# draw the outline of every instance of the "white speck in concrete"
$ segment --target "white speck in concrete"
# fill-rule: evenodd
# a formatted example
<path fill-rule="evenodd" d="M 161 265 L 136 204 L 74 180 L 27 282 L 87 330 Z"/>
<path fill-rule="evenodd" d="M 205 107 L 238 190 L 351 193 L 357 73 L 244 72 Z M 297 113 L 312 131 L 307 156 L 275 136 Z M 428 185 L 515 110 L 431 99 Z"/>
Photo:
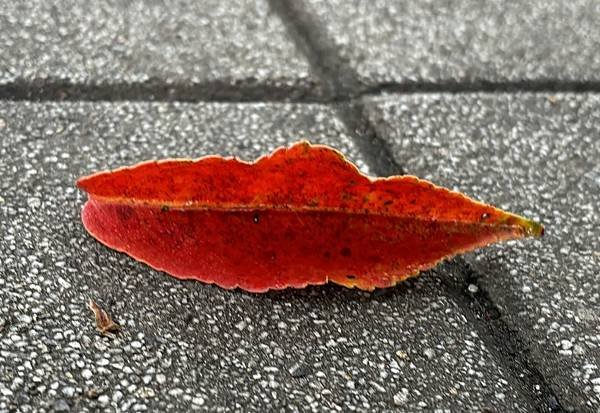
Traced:
<path fill-rule="evenodd" d="M 31 208 L 38 209 L 41 205 L 42 204 L 40 199 L 36 197 L 29 197 L 27 200 L 27 205 Z"/>
<path fill-rule="evenodd" d="M 183 394 L 183 390 L 179 388 L 174 388 L 168 391 L 169 396 L 170 395 L 174 397 L 175 397 L 179 396 Z"/>
<path fill-rule="evenodd" d="M 62 391 L 61 391 L 63 395 L 70 398 L 74 396 L 75 392 L 75 388 L 69 386 L 62 389 Z"/>
<path fill-rule="evenodd" d="M 192 398 L 192 404 L 196 406 L 200 406 L 204 405 L 205 401 L 205 399 L 204 398 L 200 396 L 197 396 Z"/>
<path fill-rule="evenodd" d="M 568 340 L 561 340 L 560 344 L 562 349 L 565 350 L 570 350 L 573 346 L 573 345 L 572 341 Z"/>
<path fill-rule="evenodd" d="M 407 402 L 408 398 L 408 393 L 409 395 L 408 389 L 404 388 L 400 392 L 395 394 L 393 398 L 395 406 L 399 406 L 403 405 Z"/>
<path fill-rule="evenodd" d="M 12 391 L 8 389 L 4 388 L 0 389 L 0 394 L 2 394 L 4 396 L 8 397 L 13 395 Z"/>
<path fill-rule="evenodd" d="M 430 348 L 426 348 L 423 353 L 427 358 L 428 359 L 433 359 L 435 356 L 435 351 L 432 349 Z"/>
<path fill-rule="evenodd" d="M 120 391 L 118 390 L 113 393 L 112 400 L 115 402 L 119 402 L 123 397 L 123 393 Z"/>

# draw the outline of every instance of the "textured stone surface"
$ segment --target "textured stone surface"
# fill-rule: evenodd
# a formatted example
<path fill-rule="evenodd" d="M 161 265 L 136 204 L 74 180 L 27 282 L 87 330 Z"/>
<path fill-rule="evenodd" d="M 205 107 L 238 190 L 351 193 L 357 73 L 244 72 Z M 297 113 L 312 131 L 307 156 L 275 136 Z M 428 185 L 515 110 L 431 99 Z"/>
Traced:
<path fill-rule="evenodd" d="M 323 27 L 339 53 L 366 84 L 415 81 L 436 82 L 511 81 L 559 79 L 580 81 L 600 79 L 600 54 L 596 53 L 600 46 L 600 3 L 593 0 L 580 0 L 565 2 L 530 1 L 524 0 L 506 2 L 466 0 L 440 2 L 436 0 L 419 1 L 357 0 L 350 5 L 346 0 L 304 0 L 308 11 L 315 16 L 316 24 Z"/>
<path fill-rule="evenodd" d="M 388 140 L 396 160 L 406 171 L 462 191 L 477 198 L 542 221 L 546 226 L 546 236 L 540 241 L 511 242 L 470 255 L 468 259 L 482 276 L 481 283 L 501 307 L 503 315 L 527 341 L 533 358 L 565 407 L 573 407 L 580 411 L 598 411 L 600 404 L 600 285 L 597 278 L 600 265 L 600 234 L 598 216 L 600 201 L 600 94 L 546 96 L 541 94 L 491 95 L 480 94 L 452 95 L 433 95 L 389 96 L 368 101 L 370 117 L 380 134 Z"/>
<path fill-rule="evenodd" d="M 198 1 L 178 0 L 174 2 L 113 0 L 100 2 L 56 1 L 36 1 L 27 2 L 8 2 L 0 8 L 0 84 L 21 81 L 38 81 L 41 87 L 44 80 L 63 81 L 81 84 L 162 82 L 183 84 L 222 81 L 233 84 L 245 83 L 259 83 L 273 85 L 307 85 L 314 80 L 310 74 L 308 65 L 288 38 L 283 25 L 278 18 L 270 13 L 266 3 L 242 0 L 224 2 L 216 0 Z"/>
<path fill-rule="evenodd" d="M 487 347 L 453 297 L 448 295 L 434 271 L 382 294 L 371 294 L 330 286 L 253 295 L 192 282 L 180 282 L 99 244 L 84 232 L 78 215 L 85 197 L 74 188 L 74 180 L 84 173 L 152 158 L 199 156 L 208 153 L 234 154 L 248 160 L 298 138 L 311 137 L 315 142 L 332 143 L 367 169 L 332 110 L 314 105 L 157 104 L 141 103 L 104 104 L 82 103 L 44 104 L 0 103 L 0 219 L 0 303 L 0 412 L 18 407 L 23 411 L 86 411 L 104 407 L 121 410 L 179 411 L 193 409 L 216 411 L 261 411 L 287 408 L 293 411 L 408 411 L 440 409 L 490 411 L 531 411 L 527 389 L 521 389 L 515 377 L 498 363 L 497 355 Z M 86 305 L 87 297 L 95 298 L 125 328 L 114 338 L 101 337 L 95 330 L 92 315 Z"/>

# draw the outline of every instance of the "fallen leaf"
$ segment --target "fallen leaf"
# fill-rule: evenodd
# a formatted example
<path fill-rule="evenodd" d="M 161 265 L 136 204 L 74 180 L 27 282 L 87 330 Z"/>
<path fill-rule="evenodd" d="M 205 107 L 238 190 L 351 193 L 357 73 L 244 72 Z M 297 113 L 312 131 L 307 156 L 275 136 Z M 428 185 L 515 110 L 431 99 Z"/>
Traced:
<path fill-rule="evenodd" d="M 82 220 L 87 231 L 102 243 L 181 279 L 194 279 L 228 288 L 238 288 L 255 292 L 331 282 L 367 290 L 390 286 L 432 267 L 445 258 L 499 241 L 543 234 L 543 226 L 524 218 L 475 201 L 459 193 L 448 190 L 412 176 L 398 176 L 387 178 L 371 178 L 362 174 L 335 149 L 302 141 L 250 163 L 231 158 L 209 156 L 196 160 L 169 160 L 145 162 L 134 166 L 99 173 L 79 179 L 78 186 L 90 196 L 82 211 Z"/>
<path fill-rule="evenodd" d="M 120 328 L 120 326 L 112 320 L 105 310 L 100 307 L 96 302 L 89 298 L 88 306 L 93 312 L 95 317 L 96 327 L 99 332 L 104 335 L 117 332 Z"/>

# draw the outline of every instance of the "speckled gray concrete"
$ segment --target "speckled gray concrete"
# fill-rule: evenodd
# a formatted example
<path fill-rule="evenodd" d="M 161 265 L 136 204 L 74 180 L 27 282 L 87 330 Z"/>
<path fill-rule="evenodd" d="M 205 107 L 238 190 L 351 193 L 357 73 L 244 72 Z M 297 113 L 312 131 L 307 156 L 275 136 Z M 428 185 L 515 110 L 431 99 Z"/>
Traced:
<path fill-rule="evenodd" d="M 428 82 L 516 81 L 557 79 L 582 81 L 600 79 L 600 55 L 596 52 L 600 47 L 600 4 L 593 0 L 579 0 L 549 4 L 545 0 L 500 2 L 481 2 L 477 0 L 463 0 L 441 3 L 435 0 L 419 1 L 356 0 L 351 7 L 346 0 L 303 0 L 309 13 L 313 15 L 317 25 L 323 27 L 339 53 L 357 73 L 362 82 L 369 85 L 380 83 L 421 81 Z"/>
<path fill-rule="evenodd" d="M 565 408 L 573 407 L 580 411 L 598 412 L 600 408 L 600 287 L 598 281 L 600 266 L 600 234 L 598 216 L 600 197 L 600 95 L 560 95 L 552 97 L 539 94 L 502 95 L 434 95 L 390 96 L 368 101 L 370 116 L 382 136 L 389 140 L 396 160 L 406 171 L 462 191 L 477 198 L 542 221 L 546 226 L 546 236 L 540 241 L 520 241 L 497 246 L 469 255 L 468 259 L 483 276 L 482 283 L 502 309 L 503 315 L 528 341 L 534 358 Z"/>
<path fill-rule="evenodd" d="M 301 137 L 337 146 L 367 170 L 345 130 L 329 108 L 307 105 L 148 104 L 144 103 L 102 104 L 80 103 L 59 104 L 5 103 L 0 103 L 0 217 L 0 303 L 0 411 L 90 410 L 94 409 L 183 411 L 191 408 L 212 411 L 369 411 L 450 409 L 455 410 L 532 411 L 527 395 L 497 361 L 433 271 L 383 294 L 374 295 L 332 286 L 255 295 L 221 289 L 196 282 L 180 282 L 101 245 L 85 233 L 78 216 L 85 197 L 74 188 L 74 180 L 82 174 L 152 158 L 200 156 L 209 153 L 234 154 L 248 160 Z M 101 337 L 95 330 L 91 312 L 86 308 L 86 297 L 96 298 L 125 328 L 116 338 Z"/>
<path fill-rule="evenodd" d="M 216 0 L 198 1 L 155 2 L 114 0 L 98 2 L 85 2 L 65 0 L 45 1 L 37 0 L 29 2 L 4 2 L 0 10 L 0 84 L 21 81 L 65 80 L 76 84 L 113 83 L 118 82 L 137 83 L 160 79 L 163 85 L 175 82 L 194 83 L 221 80 L 235 84 L 242 82 L 254 82 L 271 85 L 284 84 L 299 84 L 305 86 L 314 81 L 307 64 L 287 37 L 285 29 L 277 17 L 270 14 L 267 3 L 248 0 L 222 1 Z"/>

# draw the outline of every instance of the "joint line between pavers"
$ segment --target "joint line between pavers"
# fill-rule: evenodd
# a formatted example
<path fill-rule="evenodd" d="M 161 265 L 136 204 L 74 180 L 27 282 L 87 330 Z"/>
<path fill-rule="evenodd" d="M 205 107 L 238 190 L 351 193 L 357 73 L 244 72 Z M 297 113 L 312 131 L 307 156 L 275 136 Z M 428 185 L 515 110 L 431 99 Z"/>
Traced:
<path fill-rule="evenodd" d="M 241 84 L 233 85 L 221 81 L 198 84 L 172 83 L 126 83 L 80 84 L 63 81 L 42 80 L 21 81 L 0 85 L 0 100 L 17 101 L 101 101 L 110 102 L 135 101 L 209 103 L 284 103 L 307 104 L 344 104 L 360 106 L 362 99 L 370 99 L 395 94 L 409 95 L 416 94 L 475 94 L 479 93 L 494 94 L 538 93 L 543 94 L 575 94 L 600 93 L 600 82 L 587 81 L 577 82 L 554 80 L 511 82 L 428 82 L 384 83 L 368 86 L 361 85 L 355 80 L 350 82 L 357 85 L 352 89 L 347 84 L 335 85 L 327 69 L 313 65 L 313 69 L 326 84 L 326 90 L 298 85 Z M 368 120 L 354 117 L 356 112 L 350 116 L 341 114 L 341 118 L 346 122 L 368 124 Z M 381 146 L 386 146 L 385 142 L 377 142 Z M 348 78 L 356 78 L 353 73 Z"/>
<path fill-rule="evenodd" d="M 380 137 L 364 112 L 364 104 L 360 98 L 361 87 L 357 74 L 346 65 L 338 54 L 335 46 L 321 27 L 313 22 L 312 15 L 302 8 L 301 2 L 295 1 L 268 0 L 270 7 L 282 20 L 290 36 L 298 48 L 306 57 L 314 73 L 324 82 L 326 89 L 326 94 L 333 97 L 336 102 L 335 108 L 339 117 L 345 125 L 359 151 L 363 154 L 379 173 L 388 176 L 404 173 L 401 167 L 394 162 L 387 142 Z"/>
<path fill-rule="evenodd" d="M 507 369 L 514 378 L 522 383 L 526 389 L 531 389 L 529 395 L 536 404 L 539 411 L 563 412 L 564 410 L 557 395 L 553 390 L 544 376 L 534 362 L 529 359 L 526 354 L 528 350 L 525 346 L 524 341 L 520 334 L 508 325 L 502 317 L 501 311 L 490 296 L 488 291 L 483 288 L 478 281 L 483 275 L 476 271 L 461 257 L 457 257 L 452 261 L 466 277 L 461 283 L 455 283 L 448 277 L 443 277 L 442 281 L 446 288 L 447 292 L 451 293 L 455 301 L 463 310 L 463 314 L 468 317 L 480 334 L 481 338 L 495 355 L 497 360 Z M 469 284 L 474 284 L 477 288 L 476 294 L 468 291 Z M 538 390 L 534 391 L 538 385 Z"/>
<path fill-rule="evenodd" d="M 557 79 L 542 79 L 538 80 L 508 81 L 500 81 L 496 82 L 471 80 L 426 82 L 427 81 L 382 83 L 366 87 L 360 93 L 360 97 L 375 97 L 388 94 L 401 94 L 405 95 L 418 94 L 474 94 L 478 93 L 501 94 L 540 93 L 552 94 L 565 93 L 577 94 L 594 93 L 600 93 L 600 81 L 568 81 Z"/>
<path fill-rule="evenodd" d="M 271 102 L 320 103 L 331 103 L 331 99 L 321 93 L 319 89 L 314 90 L 298 85 L 285 86 L 254 83 L 231 85 L 224 81 L 191 84 L 181 83 L 158 82 L 146 83 L 130 83 L 124 82 L 89 84 L 79 84 L 66 81 L 33 81 L 21 81 L 0 85 L 0 100 L 25 101 L 107 101 L 111 102 L 126 101 L 149 101 L 164 102 L 177 101 L 184 102 L 265 103 Z"/>

